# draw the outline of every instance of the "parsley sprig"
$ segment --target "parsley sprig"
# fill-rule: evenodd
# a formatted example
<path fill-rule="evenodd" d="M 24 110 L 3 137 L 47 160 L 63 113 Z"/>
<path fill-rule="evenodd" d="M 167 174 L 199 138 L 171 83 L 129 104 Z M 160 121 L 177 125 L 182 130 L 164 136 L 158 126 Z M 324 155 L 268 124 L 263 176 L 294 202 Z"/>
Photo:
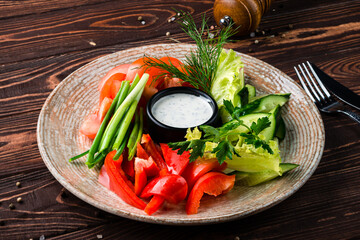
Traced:
<path fill-rule="evenodd" d="M 271 124 L 268 117 L 259 118 L 256 123 L 254 121 L 249 127 L 240 119 L 238 113 L 241 112 L 239 107 L 234 107 L 230 100 L 224 100 L 224 104 L 225 108 L 233 118 L 233 120 L 217 128 L 206 125 L 198 126 L 203 133 L 203 138 L 187 141 L 168 143 L 169 146 L 174 150 L 179 149 L 178 154 L 181 154 L 185 151 L 192 150 L 190 153 L 190 162 L 195 161 L 198 157 L 202 157 L 205 152 L 206 142 L 217 143 L 217 146 L 213 149 L 211 153 L 215 153 L 219 163 L 222 164 L 226 158 L 232 159 L 234 154 L 239 156 L 229 138 L 232 135 L 238 135 L 239 133 L 232 131 L 240 126 L 243 126 L 248 129 L 248 133 L 240 133 L 240 136 L 244 137 L 245 143 L 253 145 L 257 148 L 261 147 L 271 154 L 273 154 L 271 147 L 267 143 L 258 136 L 260 132 L 269 127 Z"/>

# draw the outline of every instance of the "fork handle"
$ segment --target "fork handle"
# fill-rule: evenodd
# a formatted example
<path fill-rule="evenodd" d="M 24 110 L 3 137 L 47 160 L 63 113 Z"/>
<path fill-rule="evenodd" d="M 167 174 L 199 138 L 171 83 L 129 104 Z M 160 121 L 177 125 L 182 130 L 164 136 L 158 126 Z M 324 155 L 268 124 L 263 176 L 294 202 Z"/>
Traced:
<path fill-rule="evenodd" d="M 360 115 L 352 111 L 345 109 L 340 110 L 341 109 L 337 110 L 337 111 L 346 115 L 355 121 L 359 124 L 360 124 Z"/>

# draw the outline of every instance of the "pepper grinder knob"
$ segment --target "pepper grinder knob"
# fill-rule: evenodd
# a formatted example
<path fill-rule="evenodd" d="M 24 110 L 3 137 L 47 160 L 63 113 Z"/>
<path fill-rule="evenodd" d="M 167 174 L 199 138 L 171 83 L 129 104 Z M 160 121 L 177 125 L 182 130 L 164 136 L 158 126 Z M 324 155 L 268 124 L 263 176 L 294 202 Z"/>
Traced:
<path fill-rule="evenodd" d="M 226 15 L 224 17 L 220 19 L 219 24 L 224 27 L 228 27 L 232 22 L 232 18 Z"/>

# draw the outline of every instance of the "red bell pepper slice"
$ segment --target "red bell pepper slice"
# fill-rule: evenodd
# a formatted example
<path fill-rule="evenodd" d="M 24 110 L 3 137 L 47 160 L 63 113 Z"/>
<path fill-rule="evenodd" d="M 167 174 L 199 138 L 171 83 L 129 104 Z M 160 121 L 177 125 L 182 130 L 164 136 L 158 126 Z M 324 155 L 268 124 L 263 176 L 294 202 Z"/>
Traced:
<path fill-rule="evenodd" d="M 149 156 L 140 143 L 138 143 L 137 146 L 136 156 L 143 159 L 148 159 L 149 157 Z"/>
<path fill-rule="evenodd" d="M 121 168 L 121 163 L 122 159 L 120 156 L 119 160 L 115 161 L 114 162 L 113 158 L 116 153 L 116 151 L 112 151 L 106 156 L 105 161 L 105 168 L 110 180 L 110 190 L 111 190 L 117 194 L 122 200 L 131 205 L 140 209 L 145 209 L 146 205 L 146 203 L 136 196 L 136 195 L 129 185 L 124 172 L 123 172 Z"/>
<path fill-rule="evenodd" d="M 143 159 L 136 157 L 135 160 L 135 184 L 134 188 L 135 190 L 135 194 L 139 196 L 141 193 L 147 182 L 147 177 L 150 176 L 155 176 L 159 174 L 159 169 L 156 165 L 151 156 L 149 159 Z"/>
<path fill-rule="evenodd" d="M 132 179 L 135 177 L 134 162 L 135 162 L 134 158 L 130 160 L 131 161 L 125 159 L 122 164 L 122 168 L 127 175 Z"/>
<path fill-rule="evenodd" d="M 151 156 L 160 170 L 165 169 L 167 169 L 167 166 L 161 154 L 158 150 L 155 144 L 151 138 L 149 134 L 143 134 L 142 139 L 142 143 L 147 154 Z"/>
<path fill-rule="evenodd" d="M 151 215 L 160 209 L 163 204 L 165 200 L 164 198 L 158 195 L 154 195 L 150 201 L 146 206 L 144 210 L 148 215 Z"/>
<path fill-rule="evenodd" d="M 193 162 L 189 163 L 182 175 L 186 180 L 190 190 L 192 187 L 199 178 L 208 172 L 212 171 L 222 171 L 226 168 L 227 164 L 225 162 L 221 165 L 219 164 L 217 159 L 205 159 L 199 158 Z"/>
<path fill-rule="evenodd" d="M 170 174 L 166 174 L 168 175 L 158 177 L 149 182 L 144 189 L 141 195 L 142 198 L 147 198 L 153 195 L 158 195 L 162 197 L 169 202 L 176 204 L 180 202 L 186 198 L 188 187 L 185 179 L 178 175 Z"/>
<path fill-rule="evenodd" d="M 160 144 L 165 161 L 168 167 L 169 173 L 180 175 L 182 174 L 189 162 L 190 153 L 187 151 L 184 152 L 180 155 L 177 154 L 178 150 L 172 150 L 167 144 L 163 143 Z"/>
<path fill-rule="evenodd" d="M 189 195 L 186 206 L 186 210 L 187 214 L 196 214 L 200 205 L 200 201 L 204 193 L 215 196 L 226 193 L 232 189 L 234 185 L 235 181 L 235 175 L 228 176 L 222 173 L 216 172 L 209 172 L 204 175 L 198 179 Z"/>

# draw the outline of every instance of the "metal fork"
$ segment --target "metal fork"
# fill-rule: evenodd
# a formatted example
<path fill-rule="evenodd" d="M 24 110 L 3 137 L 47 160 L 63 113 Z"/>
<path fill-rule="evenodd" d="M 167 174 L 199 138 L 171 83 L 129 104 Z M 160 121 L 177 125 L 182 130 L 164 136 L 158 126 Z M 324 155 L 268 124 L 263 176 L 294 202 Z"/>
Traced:
<path fill-rule="evenodd" d="M 297 65 L 299 66 L 294 66 L 297 75 L 304 89 L 307 94 L 312 100 L 316 105 L 321 112 L 328 113 L 340 113 L 344 114 L 360 124 L 360 115 L 347 109 L 344 104 L 337 99 L 332 95 L 329 92 L 325 87 L 313 69 L 310 63 L 307 60 L 307 66 L 303 63 Z M 296 68 L 298 67 L 300 71 Z"/>

